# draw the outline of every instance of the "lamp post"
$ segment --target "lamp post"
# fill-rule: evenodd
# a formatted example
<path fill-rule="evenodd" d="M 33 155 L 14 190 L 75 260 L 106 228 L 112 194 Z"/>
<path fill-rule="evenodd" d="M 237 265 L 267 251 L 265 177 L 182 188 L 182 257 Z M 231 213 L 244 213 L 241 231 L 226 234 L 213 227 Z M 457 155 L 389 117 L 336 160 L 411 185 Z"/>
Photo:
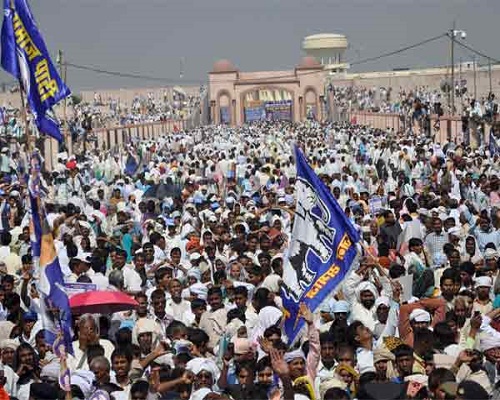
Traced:
<path fill-rule="evenodd" d="M 467 35 L 465 31 L 461 30 L 457 30 L 455 27 L 455 20 L 449 34 L 451 41 L 451 47 L 450 51 L 451 55 L 451 84 L 452 88 L 451 93 L 451 114 L 455 114 L 455 71 L 454 48 L 455 38 L 459 35 L 462 40 L 466 38 Z"/>
<path fill-rule="evenodd" d="M 477 80 L 476 71 L 476 59 L 474 54 L 473 59 L 473 65 L 474 83 L 474 100 L 478 99 L 477 98 L 477 83 L 476 78 Z"/>

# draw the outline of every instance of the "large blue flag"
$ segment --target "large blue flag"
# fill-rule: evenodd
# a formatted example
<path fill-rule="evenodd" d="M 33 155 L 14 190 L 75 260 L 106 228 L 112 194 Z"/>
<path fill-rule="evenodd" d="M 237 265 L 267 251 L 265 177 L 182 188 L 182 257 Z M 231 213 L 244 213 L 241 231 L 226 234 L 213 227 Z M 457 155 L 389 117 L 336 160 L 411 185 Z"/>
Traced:
<path fill-rule="evenodd" d="M 61 79 L 53 64 L 43 39 L 37 27 L 26 0 L 4 0 L 4 17 L 1 34 L 1 62 L 3 69 L 20 81 L 26 93 L 29 107 L 34 116 L 37 127 L 40 132 L 53 137 L 60 141 L 64 140 L 60 130 L 59 125 L 52 111 L 52 107 L 62 99 L 70 95 L 70 90 Z"/>
<path fill-rule="evenodd" d="M 312 312 L 329 296 L 346 275 L 356 254 L 356 243 L 360 239 L 358 233 L 328 189 L 308 164 L 302 151 L 296 146 L 295 151 L 297 168 L 296 193 L 296 205 L 293 229 L 287 256 L 284 264 L 283 283 L 281 294 L 285 316 L 284 329 L 290 344 L 295 341 L 304 323 L 303 319 L 299 315 L 299 309 L 300 303 L 305 303 Z"/>
<path fill-rule="evenodd" d="M 46 332 L 46 340 L 48 344 L 53 345 L 57 338 L 60 344 L 64 344 L 66 352 L 73 353 L 72 344 L 72 317 L 67 294 L 63 290 L 64 282 L 54 243 L 52 233 L 46 218 L 45 209 L 41 199 L 41 187 L 40 170 L 41 160 L 39 154 L 34 154 L 31 161 L 31 174 L 29 184 L 30 210 L 31 214 L 30 225 L 32 252 L 37 269 L 38 282 L 37 286 L 40 296 L 40 313 L 42 325 Z"/>

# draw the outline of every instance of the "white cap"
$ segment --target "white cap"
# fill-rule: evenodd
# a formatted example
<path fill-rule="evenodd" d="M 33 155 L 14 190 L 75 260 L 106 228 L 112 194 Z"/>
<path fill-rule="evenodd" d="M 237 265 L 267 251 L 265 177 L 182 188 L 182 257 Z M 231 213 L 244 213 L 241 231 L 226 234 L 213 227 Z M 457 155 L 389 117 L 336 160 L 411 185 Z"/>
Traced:
<path fill-rule="evenodd" d="M 486 259 L 490 259 L 497 258 L 498 256 L 498 252 L 494 249 L 489 248 L 485 250 L 484 254 L 484 258 Z"/>
<path fill-rule="evenodd" d="M 478 287 L 492 287 L 492 281 L 491 277 L 487 276 L 483 276 L 475 278 L 475 286 Z"/>
<path fill-rule="evenodd" d="M 334 303 L 332 307 L 332 312 L 335 313 L 347 313 L 350 311 L 350 307 L 349 303 L 343 300 L 339 300 Z"/>
<path fill-rule="evenodd" d="M 390 299 L 386 296 L 379 296 L 375 301 L 375 309 L 379 309 L 377 308 L 381 305 L 385 305 L 386 307 L 390 307 Z"/>
<path fill-rule="evenodd" d="M 416 309 L 411 312 L 409 317 L 410 321 L 421 322 L 429 322 L 431 321 L 431 317 L 429 313 L 425 310 L 421 309 Z"/>

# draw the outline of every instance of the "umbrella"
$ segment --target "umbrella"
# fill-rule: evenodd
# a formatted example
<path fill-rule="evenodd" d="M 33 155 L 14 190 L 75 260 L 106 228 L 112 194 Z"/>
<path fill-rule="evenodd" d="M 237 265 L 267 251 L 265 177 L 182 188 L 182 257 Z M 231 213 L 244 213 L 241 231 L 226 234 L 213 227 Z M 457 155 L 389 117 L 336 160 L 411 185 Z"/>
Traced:
<path fill-rule="evenodd" d="M 116 291 L 91 291 L 83 293 L 77 294 L 69 298 L 69 300 L 71 309 L 73 313 L 78 314 L 90 313 L 107 314 L 134 309 L 138 305 L 137 301 L 130 296 L 122 292 Z"/>

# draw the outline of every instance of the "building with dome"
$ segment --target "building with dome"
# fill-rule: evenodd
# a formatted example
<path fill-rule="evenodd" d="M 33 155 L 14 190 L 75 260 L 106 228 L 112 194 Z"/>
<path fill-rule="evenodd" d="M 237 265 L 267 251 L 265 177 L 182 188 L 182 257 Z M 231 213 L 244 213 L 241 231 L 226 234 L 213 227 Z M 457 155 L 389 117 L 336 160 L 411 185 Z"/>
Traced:
<path fill-rule="evenodd" d="M 270 120 L 277 119 L 297 122 L 309 119 L 321 120 L 325 118 L 330 100 L 327 88 L 333 74 L 342 78 L 349 66 L 344 61 L 344 53 L 348 46 L 347 38 L 343 35 L 331 33 L 323 33 L 305 37 L 302 43 L 302 49 L 306 54 L 293 69 L 285 71 L 242 72 L 231 61 L 224 59 L 215 62 L 209 75 L 210 113 L 212 123 L 220 124 L 237 125 L 265 119 Z"/>
<path fill-rule="evenodd" d="M 220 60 L 215 62 L 209 75 L 210 109 L 211 122 L 217 124 L 239 125 L 261 120 L 287 120 L 296 122 L 308 119 L 323 119 L 323 94 L 324 66 L 314 57 L 305 55 L 292 70 L 282 71 L 271 71 L 245 72 L 241 71 L 231 62 L 227 60 Z"/>
<path fill-rule="evenodd" d="M 305 37 L 302 42 L 302 49 L 306 55 L 292 69 L 281 71 L 243 72 L 230 61 L 225 59 L 215 62 L 209 75 L 209 114 L 211 123 L 235 126 L 259 120 L 289 120 L 295 122 L 300 122 L 310 119 L 316 120 L 337 119 L 337 111 L 334 102 L 335 88 L 348 86 L 371 88 L 390 88 L 396 90 L 413 90 L 417 87 L 424 86 L 438 89 L 443 81 L 449 78 L 450 66 L 421 69 L 401 69 L 385 71 L 350 73 L 348 64 L 345 59 L 348 42 L 345 35 L 333 33 L 321 33 Z M 455 67 L 456 75 L 461 77 L 459 82 L 466 82 L 470 93 L 477 93 L 477 98 L 486 97 L 490 91 L 495 92 L 500 91 L 500 65 L 478 67 L 475 63 L 461 63 Z"/>

